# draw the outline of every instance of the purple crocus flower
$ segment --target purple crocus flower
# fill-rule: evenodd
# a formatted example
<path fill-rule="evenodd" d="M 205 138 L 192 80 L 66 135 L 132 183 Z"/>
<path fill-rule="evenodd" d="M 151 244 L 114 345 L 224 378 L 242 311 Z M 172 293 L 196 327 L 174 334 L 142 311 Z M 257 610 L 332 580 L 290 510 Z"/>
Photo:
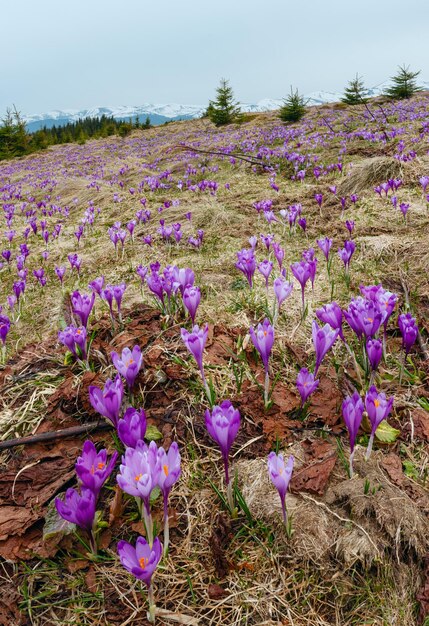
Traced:
<path fill-rule="evenodd" d="M 136 542 L 136 547 L 123 540 L 119 541 L 117 545 L 117 550 L 121 563 L 125 569 L 138 579 L 143 581 L 150 590 L 151 586 L 151 580 L 157 566 L 162 556 L 162 546 L 158 538 L 155 538 L 152 546 L 140 535 Z M 154 607 L 150 604 L 150 611 L 154 612 Z"/>
<path fill-rule="evenodd" d="M 64 276 L 66 271 L 66 268 L 62 266 L 56 266 L 55 268 L 55 272 L 61 284 L 63 283 Z"/>
<path fill-rule="evenodd" d="M 268 280 L 273 268 L 273 263 L 266 259 L 264 261 L 258 264 L 258 271 L 264 276 L 265 280 L 265 285 L 268 290 Z"/>
<path fill-rule="evenodd" d="M 137 344 L 130 350 L 127 346 L 123 350 L 120 357 L 116 351 L 111 351 L 111 358 L 114 366 L 117 370 L 125 379 L 129 389 L 131 391 L 143 363 L 143 359 L 140 348 Z"/>
<path fill-rule="evenodd" d="M 146 279 L 146 283 L 149 289 L 163 305 L 164 301 L 164 291 L 163 284 L 161 278 L 157 272 L 153 271 L 147 275 Z"/>
<path fill-rule="evenodd" d="M 255 250 L 258 244 L 258 240 L 256 236 L 254 235 L 250 237 L 248 241 L 253 251 L 254 250 Z M 278 245 L 277 243 L 276 245 Z"/>
<path fill-rule="evenodd" d="M 140 411 L 132 407 L 128 407 L 123 416 L 123 418 L 118 421 L 117 428 L 118 435 L 123 444 L 127 447 L 134 448 L 136 447 L 139 441 L 143 441 L 147 428 L 147 421 L 145 412 L 142 408 Z"/>
<path fill-rule="evenodd" d="M 158 470 L 156 466 L 156 461 L 157 445 L 152 441 L 148 447 L 143 441 L 139 441 L 135 448 L 126 448 L 117 478 L 117 483 L 124 492 L 137 498 L 142 499 L 145 505 L 145 510 L 148 515 L 150 514 L 150 494 L 157 484 L 158 474 Z"/>
<path fill-rule="evenodd" d="M 357 391 L 355 391 L 352 396 L 347 396 L 342 403 L 342 414 L 349 434 L 350 450 L 349 469 L 350 479 L 353 475 L 353 461 L 356 439 L 359 428 L 362 421 L 364 406 L 361 398 Z"/>
<path fill-rule="evenodd" d="M 305 310 L 305 299 L 304 295 L 305 291 L 305 286 L 307 282 L 312 276 L 312 268 L 310 264 L 306 261 L 301 261 L 291 264 L 290 268 L 293 274 L 300 284 L 302 293 L 302 300 L 303 314 Z"/>
<path fill-rule="evenodd" d="M 282 276 L 276 278 L 273 283 L 275 296 L 278 304 L 278 310 L 280 310 L 281 305 L 286 298 L 290 295 L 293 289 L 293 283 L 288 281 Z"/>
<path fill-rule="evenodd" d="M 328 262 L 329 258 L 329 254 L 333 243 L 333 240 L 327 237 L 323 238 L 325 239 L 319 239 L 317 240 L 317 244 L 324 255 L 327 262 Z"/>
<path fill-rule="evenodd" d="M 282 268 L 282 266 L 285 255 L 285 251 L 281 246 L 281 245 L 275 242 L 273 242 L 272 246 L 275 257 L 278 263 L 280 271 Z"/>
<path fill-rule="evenodd" d="M 200 371 L 203 383 L 206 390 L 210 398 L 210 392 L 205 378 L 203 364 L 203 354 L 208 335 L 208 324 L 206 324 L 204 328 L 197 325 L 194 325 L 190 334 L 185 328 L 181 328 L 181 336 L 184 343 L 189 352 L 193 355 Z"/>
<path fill-rule="evenodd" d="M 332 329 L 337 330 L 338 328 L 339 332 L 338 335 L 342 341 L 345 341 L 342 328 L 342 322 L 343 314 L 341 309 L 339 305 L 334 301 L 316 310 L 316 315 L 319 320 L 325 324 L 329 324 Z"/>
<path fill-rule="evenodd" d="M 279 494 L 281 502 L 283 519 L 285 526 L 287 523 L 287 513 L 285 500 L 287 491 L 292 475 L 294 464 L 294 457 L 291 455 L 285 465 L 283 454 L 277 454 L 272 451 L 268 456 L 268 472 L 270 480 L 276 488 Z"/>
<path fill-rule="evenodd" d="M 237 258 L 238 260 L 235 266 L 238 269 L 244 274 L 249 284 L 251 289 L 253 285 L 253 278 L 256 268 L 256 260 L 253 249 L 243 249 L 239 252 L 237 252 Z"/>
<path fill-rule="evenodd" d="M 302 217 L 298 219 L 298 224 L 305 233 L 307 226 L 307 221 L 305 217 Z"/>
<path fill-rule="evenodd" d="M 102 293 L 105 281 L 104 276 L 100 276 L 90 282 L 89 287 L 92 291 L 102 297 Z"/>
<path fill-rule="evenodd" d="M 141 265 L 141 264 L 136 268 L 136 272 L 139 276 L 142 282 L 143 283 L 144 283 L 146 276 L 148 272 L 148 267 L 144 266 Z"/>
<path fill-rule="evenodd" d="M 95 294 L 93 291 L 90 295 L 86 294 L 82 294 L 78 291 L 74 291 L 71 296 L 71 301 L 73 313 L 79 317 L 81 321 L 82 326 L 87 327 L 88 319 L 91 313 L 94 304 L 95 298 Z"/>
<path fill-rule="evenodd" d="M 10 326 L 11 326 L 10 320 L 6 315 L 0 314 L 0 340 L 2 343 L 4 347 L 5 345 L 7 336 L 10 330 Z"/>
<path fill-rule="evenodd" d="M 323 201 L 323 194 L 319 193 L 318 193 L 314 195 L 314 197 L 319 207 L 320 208 L 321 208 Z"/>
<path fill-rule="evenodd" d="M 89 488 L 82 488 L 80 495 L 76 489 L 70 488 L 66 490 L 64 501 L 59 498 L 55 498 L 55 506 L 59 515 L 64 519 L 92 533 L 92 530 L 94 522 L 96 502 L 96 495 Z"/>
<path fill-rule="evenodd" d="M 320 380 L 315 380 L 315 377 L 313 373 L 309 372 L 307 368 L 301 368 L 296 380 L 296 385 L 300 394 L 302 402 L 300 403 L 303 407 L 309 397 L 317 388 L 319 384 Z"/>
<path fill-rule="evenodd" d="M 10 263 L 11 257 L 12 255 L 11 250 L 7 249 L 8 250 L 3 250 L 1 254 L 4 259 L 5 259 L 8 264 Z"/>
<path fill-rule="evenodd" d="M 219 405 L 213 407 L 212 412 L 207 409 L 205 413 L 205 421 L 208 432 L 212 439 L 219 445 L 224 463 L 226 485 L 230 485 L 228 462 L 229 451 L 234 441 L 240 426 L 240 414 L 238 410 L 234 408 L 230 401 L 226 400 Z"/>
<path fill-rule="evenodd" d="M 193 325 L 195 322 L 195 318 L 198 307 L 200 303 L 201 297 L 201 292 L 199 287 L 191 286 L 189 285 L 185 287 L 183 294 L 183 303 L 191 318 Z"/>
<path fill-rule="evenodd" d="M 410 205 L 411 204 L 402 202 L 399 207 L 405 221 L 407 214 L 408 210 L 410 207 Z"/>
<path fill-rule="evenodd" d="M 409 313 L 399 315 L 398 320 L 398 324 L 402 337 L 402 345 L 405 351 L 405 354 L 408 355 L 418 336 L 418 327 L 415 318 Z"/>
<path fill-rule="evenodd" d="M 188 286 L 193 286 L 195 281 L 195 275 L 193 270 L 189 268 L 180 268 L 173 266 L 172 270 L 175 289 L 176 290 L 178 289 L 183 296 L 185 288 Z"/>
<path fill-rule="evenodd" d="M 267 408 L 269 401 L 269 359 L 274 341 L 274 328 L 270 323 L 266 317 L 263 324 L 258 324 L 256 331 L 251 326 L 249 331 L 253 344 L 260 354 L 265 370 L 264 393 L 264 403 Z"/>
<path fill-rule="evenodd" d="M 86 440 L 83 446 L 82 455 L 77 460 L 75 468 L 78 477 L 83 487 L 90 489 L 94 494 L 96 499 L 103 485 L 112 472 L 118 455 L 116 451 L 112 454 L 109 463 L 107 459 L 107 450 L 103 449 L 98 452 L 91 440 Z"/>
<path fill-rule="evenodd" d="M 260 355 L 266 372 L 268 372 L 269 359 L 274 341 L 274 329 L 267 318 L 265 318 L 263 324 L 258 324 L 256 330 L 251 326 L 249 330 L 252 341 Z"/>
<path fill-rule="evenodd" d="M 393 397 L 387 399 L 385 393 L 378 393 L 376 388 L 373 384 L 365 395 L 365 406 L 372 428 L 365 459 L 368 460 L 372 450 L 375 433 L 378 427 L 383 420 L 386 419 L 390 412 L 393 404 Z"/>
<path fill-rule="evenodd" d="M 423 190 L 423 193 L 426 193 L 427 188 L 429 184 L 429 176 L 422 176 L 419 180 Z"/>
<path fill-rule="evenodd" d="M 262 242 L 265 246 L 267 250 L 268 252 L 273 241 L 274 239 L 273 235 L 268 235 L 260 234 L 260 237 Z"/>
<path fill-rule="evenodd" d="M 339 334 L 339 329 L 334 330 L 327 322 L 321 329 L 314 319 L 312 326 L 312 334 L 313 342 L 316 354 L 316 362 L 314 375 L 317 375 L 317 372 L 324 357 L 334 344 Z"/>
<path fill-rule="evenodd" d="M 352 220 L 346 220 L 345 225 L 351 236 L 355 226 L 355 222 Z"/>
<path fill-rule="evenodd" d="M 383 349 L 382 342 L 377 339 L 368 339 L 366 343 L 366 350 L 369 362 L 372 372 L 376 371 L 380 362 L 383 353 Z"/>
<path fill-rule="evenodd" d="M 158 484 L 163 495 L 164 515 L 164 554 L 168 552 L 169 540 L 168 505 L 168 499 L 171 488 L 176 483 L 180 476 L 181 472 L 181 459 L 179 449 L 177 443 L 173 441 L 167 453 L 162 446 L 157 450 L 157 462 L 160 467 L 158 475 Z"/>
<path fill-rule="evenodd" d="M 126 289 L 126 283 L 121 283 L 121 284 L 113 286 L 113 296 L 116 302 L 118 310 L 119 318 L 121 315 L 121 305 L 123 296 Z"/>
<path fill-rule="evenodd" d="M 361 338 L 363 334 L 367 337 L 373 337 L 377 334 L 383 319 L 383 315 L 379 310 L 377 303 L 373 301 L 359 296 L 351 300 L 348 309 L 343 311 L 344 317 L 359 339 Z"/>
<path fill-rule="evenodd" d="M 348 240 L 344 242 L 344 246 L 342 249 L 338 248 L 338 253 L 339 257 L 344 264 L 346 271 L 347 271 L 350 265 L 351 258 L 356 248 L 355 244 L 352 240 Z"/>
<path fill-rule="evenodd" d="M 123 386 L 121 378 L 118 374 L 114 381 L 108 379 L 105 384 L 103 390 L 95 386 L 89 386 L 89 397 L 92 407 L 99 413 L 111 421 L 116 428 L 123 398 Z"/>

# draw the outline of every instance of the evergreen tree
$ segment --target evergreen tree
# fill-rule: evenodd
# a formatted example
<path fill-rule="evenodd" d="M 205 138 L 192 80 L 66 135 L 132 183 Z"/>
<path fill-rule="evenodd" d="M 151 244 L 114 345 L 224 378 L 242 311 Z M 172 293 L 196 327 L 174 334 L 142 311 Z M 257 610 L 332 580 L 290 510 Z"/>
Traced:
<path fill-rule="evenodd" d="M 350 105 L 354 105 L 363 103 L 367 102 L 368 98 L 366 97 L 367 91 L 364 85 L 362 78 L 356 73 L 356 78 L 350 81 L 344 91 L 344 95 L 341 99 L 342 102 Z"/>
<path fill-rule="evenodd" d="M 391 78 L 393 85 L 389 87 L 385 91 L 385 95 L 392 99 L 407 99 L 409 98 L 422 89 L 418 86 L 415 79 L 420 73 L 420 71 L 414 72 L 410 71 L 409 66 L 405 67 L 405 66 L 399 66 L 397 74 Z"/>
<path fill-rule="evenodd" d="M 217 95 L 216 99 L 214 101 L 210 101 L 207 110 L 207 115 L 212 122 L 217 126 L 228 124 L 239 121 L 241 114 L 239 104 L 235 102 L 233 92 L 226 79 L 221 79 L 220 84 L 216 91 Z"/>
<path fill-rule="evenodd" d="M 142 128 L 147 129 L 152 128 L 152 124 L 151 123 L 150 118 L 151 117 L 147 116 L 145 121 L 142 127 Z"/>
<path fill-rule="evenodd" d="M 285 99 L 282 107 L 280 108 L 279 117 L 283 122 L 294 122 L 298 121 L 303 117 L 305 113 L 305 109 L 307 102 L 305 101 L 303 96 L 299 94 L 297 88 L 294 93 L 291 86 L 291 92 L 289 96 Z"/>
<path fill-rule="evenodd" d="M 5 117 L 2 120 L 2 124 L 0 127 L 0 158 L 10 158 L 23 155 L 29 152 L 30 140 L 25 123 L 22 119 L 20 112 L 14 106 L 13 110 L 7 108 Z"/>

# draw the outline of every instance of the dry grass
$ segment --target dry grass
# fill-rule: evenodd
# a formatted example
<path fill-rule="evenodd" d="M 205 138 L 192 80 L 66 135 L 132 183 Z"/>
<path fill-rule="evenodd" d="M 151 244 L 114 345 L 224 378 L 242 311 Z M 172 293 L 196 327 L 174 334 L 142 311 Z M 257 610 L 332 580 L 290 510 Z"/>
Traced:
<path fill-rule="evenodd" d="M 381 452 L 366 466 L 356 456 L 357 477 L 350 482 L 338 465 L 324 499 L 301 494 L 287 497 L 294 520 L 294 535 L 289 541 L 281 527 L 278 497 L 268 482 L 264 459 L 239 454 L 235 466 L 253 521 L 242 512 L 238 521 L 230 523 L 212 486 L 222 484 L 219 456 L 199 438 L 195 416 L 203 410 L 191 387 L 184 386 L 169 408 L 184 401 L 189 407 L 179 415 L 186 427 L 186 438 L 179 442 L 183 453 L 183 476 L 172 497 L 172 507 L 178 511 L 178 527 L 174 533 L 170 555 L 160 568 L 155 582 L 160 624 L 284 626 L 413 626 L 416 622 L 415 594 L 421 583 L 420 561 L 428 546 L 428 521 L 416 504 L 399 488 L 391 484 L 379 464 Z M 182 193 L 174 185 L 170 190 L 145 193 L 153 216 L 148 225 L 136 227 L 136 243 L 127 242 L 124 255 L 116 258 L 106 230 L 116 220 L 129 221 L 140 206 L 127 190 L 153 171 L 147 166 L 159 158 L 159 168 L 173 171 L 173 181 L 183 177 L 185 167 L 177 137 L 189 145 L 204 131 L 211 146 L 222 147 L 230 139 L 203 119 L 145 131 L 148 154 L 128 156 L 116 138 L 96 144 L 101 156 L 109 155 L 109 169 L 97 193 L 77 174 L 60 180 L 56 191 L 67 205 L 79 200 L 62 238 L 50 250 L 47 289 L 29 285 L 17 332 L 13 329 L 11 356 L 28 343 L 51 337 L 53 347 L 69 292 L 77 288 L 87 291 L 88 281 L 103 273 L 109 283 L 128 282 L 125 298 L 127 306 L 142 299 L 133 269 L 140 263 L 159 262 L 192 267 L 204 294 L 198 319 L 239 329 L 244 338 L 249 326 L 265 315 L 265 293 L 261 277 L 257 277 L 254 296 L 250 296 L 234 267 L 237 250 L 246 246 L 249 235 L 272 232 L 286 249 L 285 266 L 299 259 L 304 248 L 314 245 L 317 237 L 333 236 L 335 253 L 346 237 L 340 206 L 332 199 L 319 212 L 313 194 L 338 181 L 332 174 L 317 182 L 306 179 L 301 185 L 279 176 L 280 195 L 270 189 L 268 173 L 255 173 L 245 165 L 231 166 L 227 160 L 206 159 L 220 170 L 206 175 L 219 183 L 218 195 Z M 359 193 L 360 200 L 343 217 L 355 219 L 357 249 L 351 268 L 352 294 L 356 294 L 360 283 L 372 284 L 386 279 L 400 285 L 401 274 L 407 278 L 414 307 L 424 295 L 428 299 L 427 207 L 417 188 L 419 176 L 429 171 L 425 156 L 403 166 L 394 158 L 383 156 L 362 160 L 353 155 L 354 167 L 339 180 L 338 196 Z M 75 545 L 71 553 L 5 570 L 3 581 L 7 588 L 19 587 L 21 607 L 33 626 L 144 624 L 145 602 L 138 585 L 121 568 L 111 547 L 104 552 L 104 559 L 91 565 L 95 581 L 87 581 L 87 569 L 71 573 L 67 566 L 79 556 Z M 307 289 L 308 317 L 301 323 L 300 289 L 297 284 L 280 317 L 272 367 L 292 389 L 297 367 L 305 365 L 286 349 L 289 341 L 312 359 L 311 322 L 317 307 L 331 300 L 324 259 L 320 256 L 314 293 Z M 35 371 L 20 380 L 7 379 L 1 400 L 0 425 L 3 438 L 33 432 L 43 420 L 47 400 L 61 380 L 56 364 L 51 362 L 45 374 Z M 301 200 L 309 229 L 290 236 L 280 224 L 269 225 L 251 208 L 254 201 L 271 198 L 278 209 Z M 157 243 L 153 250 L 140 244 L 139 236 L 156 233 L 159 217 L 184 223 L 184 240 L 199 228 L 205 229 L 205 243 L 200 253 L 187 247 Z M 399 201 L 412 201 L 407 225 L 391 205 L 374 194 L 372 186 L 401 175 L 405 183 L 398 193 Z M 424 377 L 400 391 L 396 386 L 399 364 L 391 359 L 383 389 L 395 391 L 398 407 L 416 408 Z M 91 234 L 77 248 L 72 234 L 91 199 L 102 209 Z M 67 254 L 77 251 L 83 260 L 81 277 L 68 275 L 63 293 L 52 271 L 54 264 L 67 264 Z M 230 366 L 210 367 L 220 398 L 237 392 Z M 272 130 L 277 125 L 273 114 L 259 115 L 233 132 Z M 122 203 L 112 203 L 113 191 L 107 178 L 121 167 L 127 167 Z M 337 257 L 332 263 L 336 282 L 334 297 L 344 307 L 350 297 Z M 226 529 L 220 541 L 228 571 L 221 576 L 213 549 L 213 536 L 224 522 Z M 313 143 L 312 148 L 327 164 L 337 159 L 338 147 Z M 423 484 L 428 456 L 407 450 Z M 128 522 L 115 529 L 115 537 L 135 538 Z M 64 148 L 57 147 L 43 156 L 47 170 L 52 159 L 61 157 Z M 157 208 L 165 199 L 181 200 L 158 217 Z M 9 294 L 13 276 L 2 270 L 0 276 L 5 289 Z M 308 134 L 318 133 L 317 112 L 310 115 Z M 334 356 L 340 372 L 345 356 L 338 346 Z M 366 481 L 381 488 L 373 495 L 364 494 Z M 209 596 L 213 583 L 225 591 L 219 598 Z M 32 252 L 37 259 L 44 247 L 33 239 Z M 335 110 L 321 111 L 335 125 Z M 186 211 L 192 211 L 191 224 L 182 219 Z M 204 159 L 188 158 L 194 166 Z M 97 302 L 97 317 L 105 312 Z M 292 449 L 299 460 L 299 443 Z M 258 260 L 266 256 L 259 246 Z M 195 379 L 193 365 L 188 380 Z M 143 136 L 137 132 L 130 142 Z M 251 381 L 248 366 L 244 375 Z"/>

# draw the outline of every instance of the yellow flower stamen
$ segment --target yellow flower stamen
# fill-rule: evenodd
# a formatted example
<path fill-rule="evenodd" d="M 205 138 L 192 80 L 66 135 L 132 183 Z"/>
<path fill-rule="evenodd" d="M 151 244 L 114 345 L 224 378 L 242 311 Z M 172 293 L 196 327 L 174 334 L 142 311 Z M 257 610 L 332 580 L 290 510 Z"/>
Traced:
<path fill-rule="evenodd" d="M 146 566 L 149 560 L 143 557 L 139 559 L 139 564 L 141 569 L 145 569 Z"/>
<path fill-rule="evenodd" d="M 163 469 L 165 476 L 168 476 L 169 472 L 169 470 L 168 465 L 163 465 Z"/>
<path fill-rule="evenodd" d="M 380 405 L 380 401 L 377 399 L 375 399 L 374 402 L 375 407 L 378 408 Z"/>
<path fill-rule="evenodd" d="M 135 481 L 138 482 L 140 479 L 142 475 L 141 472 L 139 475 L 138 473 L 135 477 Z"/>

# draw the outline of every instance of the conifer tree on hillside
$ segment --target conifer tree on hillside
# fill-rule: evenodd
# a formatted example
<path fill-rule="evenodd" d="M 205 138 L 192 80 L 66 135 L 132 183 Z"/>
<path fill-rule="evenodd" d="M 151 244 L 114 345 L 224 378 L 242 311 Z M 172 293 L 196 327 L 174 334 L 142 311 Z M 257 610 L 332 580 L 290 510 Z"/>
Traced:
<path fill-rule="evenodd" d="M 358 74 L 356 74 L 356 78 L 350 81 L 344 91 L 344 95 L 341 99 L 342 102 L 347 104 L 354 105 L 363 103 L 367 102 L 368 98 L 366 97 L 367 93 L 367 89 L 365 88 L 364 83 L 361 76 L 360 78 Z"/>
<path fill-rule="evenodd" d="M 217 126 L 228 124 L 238 121 L 241 114 L 239 103 L 235 102 L 232 89 L 229 85 L 229 81 L 225 79 L 221 79 L 220 84 L 216 91 L 217 95 L 216 99 L 214 101 L 210 101 L 206 113 L 210 120 Z"/>
<path fill-rule="evenodd" d="M 294 93 L 291 86 L 291 91 L 289 96 L 285 99 L 284 98 L 284 103 L 279 112 L 279 118 L 284 122 L 294 122 L 299 121 L 303 117 L 305 113 L 305 109 L 307 102 L 305 101 L 303 96 L 299 94 L 297 88 Z"/>
<path fill-rule="evenodd" d="M 411 72 L 409 66 L 402 65 L 404 66 L 399 66 L 397 74 L 391 78 L 393 84 L 385 90 L 385 95 L 392 99 L 408 99 L 421 90 L 421 89 L 417 84 L 415 80 L 420 73 L 420 70 L 416 72 Z"/>

